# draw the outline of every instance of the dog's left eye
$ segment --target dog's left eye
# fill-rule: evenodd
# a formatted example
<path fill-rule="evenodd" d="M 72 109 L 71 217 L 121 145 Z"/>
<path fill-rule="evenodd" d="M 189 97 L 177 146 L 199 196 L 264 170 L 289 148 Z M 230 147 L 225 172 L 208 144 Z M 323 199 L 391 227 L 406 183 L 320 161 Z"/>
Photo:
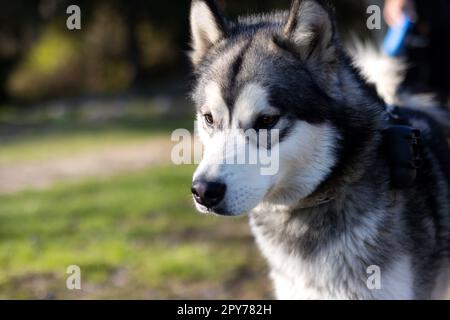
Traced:
<path fill-rule="evenodd" d="M 272 129 L 277 123 L 279 120 L 280 116 L 276 115 L 261 115 L 256 121 L 254 127 L 255 130 L 265 129 L 268 130 Z"/>
<path fill-rule="evenodd" d="M 213 116 L 212 117 L 211 113 L 207 113 L 203 115 L 204 118 L 208 126 L 209 124 L 209 126 L 213 125 L 214 121 Z"/>

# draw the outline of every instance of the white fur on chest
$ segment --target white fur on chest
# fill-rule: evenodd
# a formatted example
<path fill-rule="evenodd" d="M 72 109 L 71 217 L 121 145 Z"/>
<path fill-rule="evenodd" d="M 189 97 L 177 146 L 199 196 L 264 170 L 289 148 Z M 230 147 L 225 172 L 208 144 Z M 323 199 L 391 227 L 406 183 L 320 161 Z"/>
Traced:
<path fill-rule="evenodd" d="M 397 257 L 387 266 L 380 266 L 380 289 L 369 289 L 366 282 L 372 273 L 367 273 L 367 268 L 371 265 L 370 261 L 362 263 L 365 259 L 364 252 L 364 241 L 371 241 L 375 228 L 361 227 L 350 236 L 343 236 L 313 258 L 305 259 L 300 255 L 286 251 L 285 246 L 270 239 L 251 221 L 251 226 L 258 245 L 269 264 L 271 269 L 270 274 L 275 286 L 275 295 L 277 299 L 414 299 L 413 278 L 411 265 L 409 257 L 405 255 Z M 367 223 L 373 224 L 377 221 L 368 221 Z"/>

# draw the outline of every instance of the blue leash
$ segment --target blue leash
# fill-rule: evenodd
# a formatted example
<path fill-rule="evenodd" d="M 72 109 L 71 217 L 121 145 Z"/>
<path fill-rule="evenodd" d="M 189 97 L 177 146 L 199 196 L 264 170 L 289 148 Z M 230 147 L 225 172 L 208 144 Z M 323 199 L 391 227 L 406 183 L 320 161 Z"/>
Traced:
<path fill-rule="evenodd" d="M 401 22 L 395 26 L 390 28 L 389 29 L 384 39 L 382 46 L 382 51 L 386 54 L 390 56 L 398 56 L 401 52 L 403 48 L 405 43 L 405 39 L 408 32 L 412 25 L 412 23 L 409 18 L 404 15 L 403 14 L 403 18 Z"/>

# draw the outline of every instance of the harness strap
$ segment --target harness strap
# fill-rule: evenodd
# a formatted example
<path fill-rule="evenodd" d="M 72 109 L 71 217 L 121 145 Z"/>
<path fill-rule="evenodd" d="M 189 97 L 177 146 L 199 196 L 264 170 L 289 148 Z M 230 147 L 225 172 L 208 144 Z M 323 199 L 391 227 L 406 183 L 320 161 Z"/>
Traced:
<path fill-rule="evenodd" d="M 383 147 L 387 157 L 390 167 L 391 183 L 392 187 L 401 189 L 410 187 L 414 182 L 417 175 L 417 171 L 422 167 L 423 161 L 421 154 L 421 131 L 410 126 L 397 123 L 406 123 L 399 114 L 396 114 L 397 106 L 386 106 L 386 110 L 388 117 L 388 127 L 383 132 Z"/>

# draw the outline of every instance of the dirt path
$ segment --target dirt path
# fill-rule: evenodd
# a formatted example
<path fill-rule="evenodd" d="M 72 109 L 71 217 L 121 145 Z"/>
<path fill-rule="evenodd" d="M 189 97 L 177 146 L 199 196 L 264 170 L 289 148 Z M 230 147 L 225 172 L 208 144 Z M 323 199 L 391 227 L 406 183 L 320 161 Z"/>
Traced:
<path fill-rule="evenodd" d="M 54 160 L 36 161 L 26 163 L 16 164 L 0 165 L 0 194 L 13 193 L 24 189 L 35 188 L 44 188 L 60 181 L 78 179 L 86 177 L 108 176 L 122 172 L 144 168 L 153 165 L 169 163 L 171 150 L 173 143 L 167 139 L 161 138 L 146 142 L 123 146 L 118 146 L 112 147 L 104 151 L 94 153 L 92 152 Z"/>

